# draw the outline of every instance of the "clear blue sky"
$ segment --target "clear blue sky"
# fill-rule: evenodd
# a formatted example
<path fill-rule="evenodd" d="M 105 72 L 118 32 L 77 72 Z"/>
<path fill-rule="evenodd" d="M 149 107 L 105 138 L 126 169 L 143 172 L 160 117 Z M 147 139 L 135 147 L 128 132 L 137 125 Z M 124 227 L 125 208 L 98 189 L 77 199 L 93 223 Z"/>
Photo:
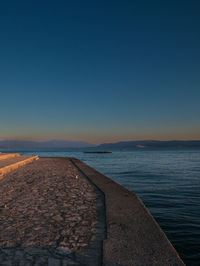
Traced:
<path fill-rule="evenodd" d="M 146 0 L 131 1 L 95 1 L 72 0 L 38 1 L 10 1 L 0 1 L 0 139 L 55 139 L 84 140 L 94 143 L 123 140 L 146 139 L 200 139 L 200 6 L 200 1 L 169 0 L 157 1 Z"/>

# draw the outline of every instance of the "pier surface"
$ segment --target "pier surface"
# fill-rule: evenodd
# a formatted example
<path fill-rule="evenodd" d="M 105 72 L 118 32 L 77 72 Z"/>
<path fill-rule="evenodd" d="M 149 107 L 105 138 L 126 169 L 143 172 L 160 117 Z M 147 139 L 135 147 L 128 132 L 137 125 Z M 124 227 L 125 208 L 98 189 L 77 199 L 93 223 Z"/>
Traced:
<path fill-rule="evenodd" d="M 149 212 L 137 196 L 79 160 L 71 158 L 40 158 L 5 175 L 0 181 L 0 265 L 48 265 L 52 266 L 79 265 L 105 265 L 109 266 L 116 265 L 184 265 L 177 253 Z"/>

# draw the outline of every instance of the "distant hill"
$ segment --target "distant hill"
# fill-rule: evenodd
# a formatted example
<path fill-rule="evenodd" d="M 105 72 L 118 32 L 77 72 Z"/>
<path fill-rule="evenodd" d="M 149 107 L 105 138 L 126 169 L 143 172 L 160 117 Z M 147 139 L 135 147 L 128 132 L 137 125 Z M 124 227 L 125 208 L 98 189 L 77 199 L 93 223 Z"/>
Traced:
<path fill-rule="evenodd" d="M 136 141 L 125 141 L 113 143 L 105 143 L 98 146 L 85 142 L 79 141 L 60 140 L 38 141 L 31 141 L 11 140 L 0 140 L 0 149 L 14 149 L 18 150 L 23 149 L 74 149 L 109 150 L 127 149 L 148 148 L 200 148 L 200 140 L 188 141 L 177 140 L 169 141 L 146 140 Z"/>
<path fill-rule="evenodd" d="M 100 149 L 106 149 L 104 150 L 110 149 L 108 150 L 117 149 L 126 149 L 145 148 L 192 148 L 199 147 L 200 149 L 200 140 L 188 141 L 177 140 L 167 141 L 147 140 L 144 140 L 140 141 L 127 141 L 112 143 L 108 143 L 102 144 L 97 147 Z"/>
<path fill-rule="evenodd" d="M 3 149 L 51 149 L 70 148 L 84 148 L 93 147 L 95 146 L 91 144 L 86 142 L 77 141 L 59 140 L 39 141 L 31 141 L 11 140 L 1 140 L 0 143 L 0 148 Z"/>

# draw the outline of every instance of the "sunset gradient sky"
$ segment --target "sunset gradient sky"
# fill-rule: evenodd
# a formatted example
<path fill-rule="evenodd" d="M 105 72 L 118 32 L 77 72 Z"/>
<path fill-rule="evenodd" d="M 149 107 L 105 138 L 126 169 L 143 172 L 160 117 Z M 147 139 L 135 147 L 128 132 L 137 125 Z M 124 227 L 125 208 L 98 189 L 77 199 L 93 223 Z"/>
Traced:
<path fill-rule="evenodd" d="M 175 0 L 159 1 L 144 0 L 132 1 L 90 1 L 74 0 L 22 1 L 0 1 L 0 139 L 17 139 L 36 140 L 57 139 L 80 140 L 96 143 L 124 140 L 147 139 L 167 140 L 172 139 L 200 139 L 200 1 L 179 1 Z"/>

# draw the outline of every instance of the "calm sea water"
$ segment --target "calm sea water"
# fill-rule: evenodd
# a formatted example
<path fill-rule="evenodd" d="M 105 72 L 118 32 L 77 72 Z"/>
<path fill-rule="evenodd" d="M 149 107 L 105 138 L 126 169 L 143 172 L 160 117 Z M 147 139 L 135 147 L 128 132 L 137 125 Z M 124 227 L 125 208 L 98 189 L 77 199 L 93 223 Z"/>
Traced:
<path fill-rule="evenodd" d="M 132 151 L 115 151 L 111 154 L 85 154 L 82 152 L 33 152 L 40 156 L 77 157 L 88 164 L 129 189 L 137 193 L 143 201 L 166 234 L 186 264 L 194 266 L 200 265 L 200 150 L 179 149 L 169 150 L 153 150 L 140 149 Z M 31 152 L 23 152 L 27 154 L 34 154 Z"/>

